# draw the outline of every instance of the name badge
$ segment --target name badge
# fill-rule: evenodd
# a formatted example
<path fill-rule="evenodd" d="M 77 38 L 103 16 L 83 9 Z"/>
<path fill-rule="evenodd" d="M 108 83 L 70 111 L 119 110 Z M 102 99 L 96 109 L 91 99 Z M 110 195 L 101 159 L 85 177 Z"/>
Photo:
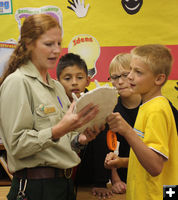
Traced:
<path fill-rule="evenodd" d="M 45 113 L 45 114 L 54 113 L 56 110 L 54 106 L 44 106 L 44 104 L 41 104 L 39 107 L 39 109 Z"/>
<path fill-rule="evenodd" d="M 52 113 L 56 111 L 55 107 L 45 107 L 44 109 L 44 113 L 47 114 Z"/>

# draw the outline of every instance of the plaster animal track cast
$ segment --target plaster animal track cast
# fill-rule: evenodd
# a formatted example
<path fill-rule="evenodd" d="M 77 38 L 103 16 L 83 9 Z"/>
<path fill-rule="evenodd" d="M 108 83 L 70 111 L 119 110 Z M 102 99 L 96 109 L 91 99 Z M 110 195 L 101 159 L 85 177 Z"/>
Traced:
<path fill-rule="evenodd" d="M 82 108 L 90 103 L 92 103 L 95 105 L 99 105 L 99 112 L 94 119 L 89 122 L 83 126 L 77 129 L 76 131 L 81 132 L 82 132 L 88 127 L 93 128 L 94 125 L 101 126 L 107 122 L 105 121 L 108 115 L 112 113 L 116 104 L 117 104 L 117 98 L 118 94 L 116 88 L 108 86 L 109 85 L 99 86 L 99 85 L 97 81 L 95 81 L 96 87 L 96 88 L 86 93 L 85 93 L 78 98 L 77 98 L 75 94 L 73 92 L 73 97 L 76 102 L 75 108 L 74 109 L 74 113 L 78 113 Z"/>

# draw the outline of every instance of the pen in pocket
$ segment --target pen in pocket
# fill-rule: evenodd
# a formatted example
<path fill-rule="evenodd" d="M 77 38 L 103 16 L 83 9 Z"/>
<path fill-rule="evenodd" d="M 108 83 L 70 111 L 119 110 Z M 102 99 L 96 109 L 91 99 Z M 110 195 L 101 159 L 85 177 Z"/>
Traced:
<path fill-rule="evenodd" d="M 58 95 L 57 97 L 58 101 L 62 108 L 63 108 L 62 102 L 61 101 Z"/>

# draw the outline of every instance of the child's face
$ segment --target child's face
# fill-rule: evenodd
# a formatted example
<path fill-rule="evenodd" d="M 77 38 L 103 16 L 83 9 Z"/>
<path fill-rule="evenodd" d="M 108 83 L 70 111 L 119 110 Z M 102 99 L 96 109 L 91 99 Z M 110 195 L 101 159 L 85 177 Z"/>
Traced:
<path fill-rule="evenodd" d="M 152 95 L 154 91 L 154 87 L 155 89 L 156 87 L 155 83 L 157 76 L 155 76 L 149 67 L 139 58 L 137 58 L 133 57 L 131 60 L 131 71 L 129 75 L 128 76 L 129 82 L 134 93 L 138 93 L 141 94 L 143 102 L 145 98 L 145 102 L 146 101 L 153 97 L 152 96 Z"/>
<path fill-rule="evenodd" d="M 62 84 L 65 89 L 66 92 L 71 102 L 73 100 L 72 96 L 72 92 L 76 94 L 77 97 L 80 97 L 80 93 L 84 92 L 86 87 L 88 86 L 90 82 L 90 78 L 87 75 L 83 69 L 81 69 L 76 65 L 72 66 L 69 66 L 63 69 L 63 70 L 59 78 L 60 83 Z"/>
<path fill-rule="evenodd" d="M 127 77 L 130 71 L 131 70 L 127 70 L 123 68 L 119 68 L 115 71 L 112 71 L 110 75 L 110 80 L 113 86 L 118 90 L 118 94 L 122 97 L 129 97 L 133 93 L 131 89 L 130 84 Z"/>

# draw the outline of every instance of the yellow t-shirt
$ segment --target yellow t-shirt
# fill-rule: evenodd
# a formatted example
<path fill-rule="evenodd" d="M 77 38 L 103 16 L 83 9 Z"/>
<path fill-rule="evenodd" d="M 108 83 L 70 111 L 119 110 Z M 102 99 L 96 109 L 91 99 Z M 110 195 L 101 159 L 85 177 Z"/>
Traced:
<path fill-rule="evenodd" d="M 167 160 L 164 164 L 161 174 L 155 177 L 151 176 L 142 166 L 138 160 L 132 149 L 131 149 L 130 153 L 128 170 L 127 185 L 127 189 L 126 200 L 159 200 L 163 199 L 163 185 L 177 185 L 178 183 L 178 139 L 175 121 L 171 108 L 167 99 L 161 96 L 154 98 L 140 106 L 134 128 L 142 141 L 150 148 L 165 157 Z"/>

